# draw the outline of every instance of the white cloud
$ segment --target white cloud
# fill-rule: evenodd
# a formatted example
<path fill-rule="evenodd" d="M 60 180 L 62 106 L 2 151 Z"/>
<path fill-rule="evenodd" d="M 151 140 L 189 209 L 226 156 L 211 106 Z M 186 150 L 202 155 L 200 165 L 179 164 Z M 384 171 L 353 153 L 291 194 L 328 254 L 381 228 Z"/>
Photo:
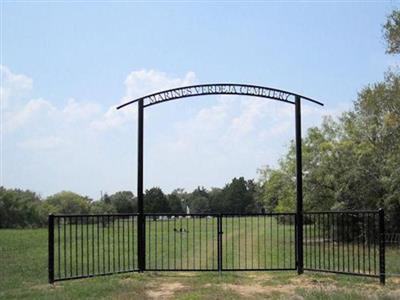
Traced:
<path fill-rule="evenodd" d="M 41 99 L 33 99 L 31 100 L 20 108 L 13 111 L 6 111 L 5 120 L 5 127 L 7 131 L 12 131 L 14 130 L 30 124 L 33 121 L 38 118 L 43 119 L 56 112 L 56 108 L 49 102 L 45 100 L 40 98 Z"/>
<path fill-rule="evenodd" d="M 143 70 L 135 71 L 131 72 L 127 77 L 125 81 L 126 91 L 126 95 L 124 100 L 132 100 L 139 97 L 156 92 L 176 87 L 184 86 L 193 84 L 196 80 L 196 76 L 194 72 L 189 71 L 183 78 L 179 78 L 170 76 L 166 73 L 155 70 L 151 70 L 141 69 Z"/>
<path fill-rule="evenodd" d="M 32 89 L 33 84 L 33 80 L 25 75 L 12 73 L 6 66 L 0 65 L 0 81 L 1 79 L 0 93 L 2 104 L 2 108 L 5 109 L 8 105 L 10 100 L 25 94 Z"/>
<path fill-rule="evenodd" d="M 74 121 L 82 119 L 89 119 L 101 112 L 101 106 L 96 103 L 91 102 L 81 103 L 77 102 L 76 100 L 71 98 L 67 102 L 66 106 L 62 109 L 62 116 L 68 121 Z"/>
<path fill-rule="evenodd" d="M 126 88 L 125 94 L 121 99 L 121 104 L 152 93 L 176 87 L 190 85 L 196 81 L 196 76 L 194 72 L 187 72 L 183 78 L 178 78 L 170 76 L 168 74 L 154 70 L 144 70 L 134 71 L 127 76 L 124 83 Z M 103 115 L 102 117 L 92 122 L 90 127 L 96 130 L 105 130 L 119 128 L 135 120 L 137 110 L 136 105 L 132 105 L 117 111 L 115 106 L 110 107 Z"/>

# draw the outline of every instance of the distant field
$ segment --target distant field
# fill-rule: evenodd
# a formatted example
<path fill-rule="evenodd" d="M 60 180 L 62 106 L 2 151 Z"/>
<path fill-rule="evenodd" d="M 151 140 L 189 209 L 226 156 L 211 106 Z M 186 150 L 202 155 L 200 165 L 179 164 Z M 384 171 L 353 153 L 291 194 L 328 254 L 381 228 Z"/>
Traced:
<path fill-rule="evenodd" d="M 155 299 L 163 293 L 174 299 L 214 299 L 229 298 L 233 299 L 262 298 L 266 295 L 273 298 L 284 298 L 288 293 L 311 299 L 375 299 L 383 297 L 387 299 L 400 299 L 400 278 L 389 278 L 386 288 L 380 287 L 377 279 L 307 273 L 298 277 L 295 272 L 228 272 L 184 273 L 180 272 L 164 273 L 148 272 L 144 274 L 132 273 L 57 283 L 54 288 L 47 284 L 47 229 L 36 230 L 0 230 L 0 299 L 38 299 L 103 298 L 114 298 Z M 226 265 L 236 267 L 240 257 L 241 264 L 257 266 L 282 261 L 290 265 L 292 242 L 290 241 L 294 228 L 289 225 L 282 226 L 272 220 L 272 226 L 264 227 L 264 220 L 242 220 L 240 222 L 240 231 L 238 221 L 228 222 L 224 230 L 223 244 L 227 252 Z M 194 233 L 189 220 L 183 220 L 147 222 L 148 228 L 152 233 L 157 225 L 157 239 L 148 240 L 149 254 L 157 257 L 147 258 L 147 266 L 167 264 L 169 248 L 171 264 L 172 249 L 176 248 L 177 266 L 188 264 L 187 250 L 195 250 L 195 255 L 202 254 L 202 266 L 213 266 L 212 253 L 216 245 L 212 234 L 215 224 L 211 220 L 207 222 L 203 219 L 201 225 L 195 223 L 195 239 L 188 237 Z M 387 249 L 387 273 L 399 273 L 400 255 L 399 249 Z M 282 260 L 284 251 L 277 251 L 278 247 L 273 245 L 278 241 L 277 235 L 285 237 L 285 260 Z M 173 231 L 184 227 L 187 221 L 189 226 L 184 233 Z M 252 237 L 247 235 L 244 242 L 245 230 L 255 232 Z M 264 229 L 267 237 L 272 238 L 272 248 L 269 241 L 264 239 Z M 164 234 L 160 235 L 159 225 L 163 227 Z M 101 267 L 109 267 L 106 259 L 104 266 L 100 263 Z M 98 250 L 102 256 L 102 245 Z M 130 261 L 133 267 L 132 255 Z M 172 241 L 176 244 L 173 248 Z M 124 232 L 126 238 L 128 232 Z M 170 239 L 168 244 L 168 233 Z M 107 238 L 103 241 L 108 242 Z"/>

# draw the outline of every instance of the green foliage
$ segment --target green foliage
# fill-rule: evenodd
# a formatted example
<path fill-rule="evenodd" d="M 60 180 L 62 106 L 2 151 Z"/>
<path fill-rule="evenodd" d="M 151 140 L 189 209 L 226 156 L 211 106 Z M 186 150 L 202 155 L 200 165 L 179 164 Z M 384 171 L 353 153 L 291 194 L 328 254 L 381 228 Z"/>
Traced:
<path fill-rule="evenodd" d="M 58 214 L 88 214 L 90 210 L 91 199 L 69 191 L 62 191 L 46 198 L 44 205 L 46 209 L 49 213 Z"/>
<path fill-rule="evenodd" d="M 4 187 L 0 187 L 0 228 L 14 228 L 35 227 L 42 226 L 46 221 L 46 215 L 41 206 L 40 197 L 33 192 L 27 190 L 25 191 L 18 189 L 5 189 Z"/>
<path fill-rule="evenodd" d="M 389 230 L 400 231 L 400 221 L 398 217 L 400 210 L 400 193 L 399 189 L 400 175 L 400 74 L 389 72 L 385 77 L 384 81 L 364 88 L 360 93 L 352 111 L 343 113 L 341 117 L 335 122 L 330 118 L 325 118 L 320 128 L 310 128 L 303 140 L 304 201 L 305 210 L 346 209 L 372 209 L 385 208 L 388 218 Z M 268 209 L 278 211 L 287 211 L 294 210 L 295 196 L 294 168 L 295 160 L 293 144 L 289 148 L 288 153 L 281 161 L 278 169 L 274 170 L 267 168 L 261 171 L 262 199 Z"/>
<path fill-rule="evenodd" d="M 146 191 L 144 195 L 144 211 L 147 213 L 166 213 L 170 212 L 170 209 L 167 197 L 165 195 L 160 188 L 156 187 L 146 190 Z"/>
<path fill-rule="evenodd" d="M 183 213 L 185 212 L 183 207 L 181 198 L 177 195 L 178 194 L 173 193 L 169 195 L 168 194 L 167 200 L 168 198 L 168 203 L 169 209 L 171 213 Z"/>
<path fill-rule="evenodd" d="M 132 213 L 137 211 L 137 200 L 134 195 L 131 191 L 119 191 L 121 192 L 116 192 L 116 193 L 109 196 L 107 194 L 103 197 L 103 201 L 112 205 L 117 213 Z"/>
<path fill-rule="evenodd" d="M 398 53 L 400 52 L 400 11 L 398 10 L 394 10 L 388 17 L 386 22 L 384 26 L 384 36 L 387 42 L 387 53 L 393 54 Z"/>

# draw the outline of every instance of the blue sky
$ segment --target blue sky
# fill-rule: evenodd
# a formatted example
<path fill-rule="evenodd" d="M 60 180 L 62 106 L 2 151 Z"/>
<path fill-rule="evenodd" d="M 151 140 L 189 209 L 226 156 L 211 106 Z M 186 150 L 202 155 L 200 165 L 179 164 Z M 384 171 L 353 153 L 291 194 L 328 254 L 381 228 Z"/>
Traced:
<path fill-rule="evenodd" d="M 324 115 L 337 116 L 351 106 L 361 88 L 368 84 L 381 80 L 385 71 L 398 62 L 386 53 L 381 27 L 391 10 L 398 7 L 398 1 L 356 2 L 268 2 L 264 3 L 190 2 L 151 3 L 115 2 L 2 2 L 2 7 L 1 73 L 2 119 L 2 186 L 34 190 L 44 196 L 63 190 L 71 190 L 97 199 L 101 191 L 111 193 L 120 190 L 136 190 L 136 112 L 134 106 L 121 112 L 114 109 L 117 104 L 151 92 L 185 84 L 220 82 L 251 83 L 289 90 L 320 100 L 327 105 L 322 108 L 307 104 L 303 108 L 304 128 L 319 125 Z M 145 187 L 159 186 L 168 192 L 178 187 L 190 190 L 201 184 L 207 187 L 222 186 L 235 176 L 256 177 L 257 168 L 266 165 L 276 166 L 294 133 L 293 108 L 282 103 L 251 98 L 227 97 L 200 97 L 157 105 L 146 110 L 145 129 Z"/>

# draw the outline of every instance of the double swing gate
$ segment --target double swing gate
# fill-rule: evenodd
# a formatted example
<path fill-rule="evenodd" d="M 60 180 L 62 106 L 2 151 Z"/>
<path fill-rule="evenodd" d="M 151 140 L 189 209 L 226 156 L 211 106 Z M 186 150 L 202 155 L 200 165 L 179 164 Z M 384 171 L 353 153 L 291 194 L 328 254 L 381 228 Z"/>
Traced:
<path fill-rule="evenodd" d="M 294 213 L 238 214 L 144 214 L 143 227 L 138 214 L 78 215 L 49 215 L 49 282 L 128 272 L 153 271 L 247 271 L 299 270 L 300 263 L 305 270 L 378 277 L 383 284 L 385 277 L 385 260 L 383 211 L 347 211 L 345 212 L 315 212 L 303 214 L 303 240 L 298 242 L 298 216 Z"/>

